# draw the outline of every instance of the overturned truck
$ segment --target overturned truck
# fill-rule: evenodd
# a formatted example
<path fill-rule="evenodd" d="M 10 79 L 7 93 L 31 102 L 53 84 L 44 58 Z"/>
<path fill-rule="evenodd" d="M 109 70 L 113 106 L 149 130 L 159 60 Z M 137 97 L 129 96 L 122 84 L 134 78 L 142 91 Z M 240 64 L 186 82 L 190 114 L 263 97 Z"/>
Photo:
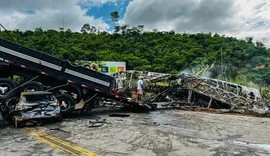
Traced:
<path fill-rule="evenodd" d="M 159 73 L 136 71 L 128 71 L 126 74 L 127 80 L 124 80 L 124 82 L 120 82 L 122 85 L 122 92 L 132 92 L 136 90 L 136 86 L 132 85 L 136 81 L 132 80 L 140 75 L 144 76 L 145 80 L 145 89 L 144 102 L 152 105 L 158 108 L 172 108 L 179 107 L 185 109 L 200 109 L 206 108 L 233 112 L 244 113 L 260 113 L 262 114 L 268 111 L 268 105 L 264 103 L 261 97 L 259 89 L 244 86 L 216 79 L 208 78 L 204 77 L 194 76 L 187 74 L 182 73 L 178 75 L 174 75 Z"/>

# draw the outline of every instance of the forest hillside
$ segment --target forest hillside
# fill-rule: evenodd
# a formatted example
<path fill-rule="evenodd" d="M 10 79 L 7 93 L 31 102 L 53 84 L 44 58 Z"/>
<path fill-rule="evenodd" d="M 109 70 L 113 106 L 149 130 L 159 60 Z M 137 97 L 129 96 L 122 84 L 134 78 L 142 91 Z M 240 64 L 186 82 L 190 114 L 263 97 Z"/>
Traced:
<path fill-rule="evenodd" d="M 209 70 L 207 76 L 221 79 L 245 85 L 261 88 L 270 85 L 270 68 L 267 67 L 270 62 L 270 50 L 266 48 L 262 42 L 254 41 L 252 37 L 248 37 L 244 40 L 240 40 L 233 37 L 222 36 L 218 34 L 204 33 L 191 34 L 187 33 L 176 33 L 173 31 L 160 31 L 154 30 L 150 32 L 143 31 L 143 26 L 140 25 L 136 27 L 130 28 L 126 26 L 118 26 L 113 33 L 99 31 L 94 27 L 86 24 L 82 27 L 81 32 L 73 32 L 69 29 L 65 30 L 49 30 L 45 31 L 41 28 L 37 28 L 33 30 L 22 31 L 18 30 L 9 31 L 9 33 L 0 32 L 2 38 L 12 41 L 16 40 L 18 43 L 30 48 L 36 49 L 55 56 L 75 62 L 77 60 L 92 60 L 115 61 L 126 61 L 128 69 L 144 70 L 148 71 L 168 73 L 178 73 L 189 68 L 202 70 L 206 68 Z"/>

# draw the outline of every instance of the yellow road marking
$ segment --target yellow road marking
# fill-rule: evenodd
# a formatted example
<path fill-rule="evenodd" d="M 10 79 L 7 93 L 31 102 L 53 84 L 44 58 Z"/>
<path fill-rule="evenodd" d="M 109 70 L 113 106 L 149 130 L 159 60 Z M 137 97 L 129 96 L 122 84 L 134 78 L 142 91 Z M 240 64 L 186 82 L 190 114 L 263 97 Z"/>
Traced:
<path fill-rule="evenodd" d="M 23 130 L 23 132 L 42 142 L 51 146 L 55 148 L 57 148 L 70 154 L 73 156 L 77 156 L 79 155 L 73 152 L 58 145 L 48 141 L 48 140 L 42 138 L 33 134 L 30 133 L 32 132 L 28 132 L 25 130 Z"/>
<path fill-rule="evenodd" d="M 78 146 L 76 146 L 72 144 L 59 139 L 48 134 L 34 128 L 28 128 L 29 130 L 34 132 L 38 134 L 39 134 L 39 136 L 47 138 L 52 140 L 60 144 L 70 148 L 74 150 L 87 155 L 88 156 L 98 156 L 98 155 L 89 151 Z"/>

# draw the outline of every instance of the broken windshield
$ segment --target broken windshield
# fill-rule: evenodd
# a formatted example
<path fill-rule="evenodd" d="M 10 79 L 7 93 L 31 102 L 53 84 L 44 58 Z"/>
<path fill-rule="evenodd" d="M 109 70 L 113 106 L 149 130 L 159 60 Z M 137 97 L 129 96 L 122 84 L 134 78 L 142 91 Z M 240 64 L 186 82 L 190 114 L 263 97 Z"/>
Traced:
<path fill-rule="evenodd" d="M 24 98 L 25 102 L 30 102 L 31 103 L 35 102 L 48 101 L 53 101 L 54 99 L 52 95 L 47 95 L 49 94 L 45 95 L 47 94 L 43 94 L 41 95 L 27 95 L 23 96 L 26 98 Z"/>

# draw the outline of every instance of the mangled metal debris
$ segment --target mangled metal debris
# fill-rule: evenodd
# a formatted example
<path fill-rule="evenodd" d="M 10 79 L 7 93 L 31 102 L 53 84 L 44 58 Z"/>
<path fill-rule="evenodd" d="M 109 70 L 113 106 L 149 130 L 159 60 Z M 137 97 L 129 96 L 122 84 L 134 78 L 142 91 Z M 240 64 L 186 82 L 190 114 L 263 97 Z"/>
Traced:
<path fill-rule="evenodd" d="M 50 118 L 57 119 L 61 119 L 60 110 L 60 105 L 55 98 L 52 93 L 48 92 L 40 91 L 36 91 L 38 92 L 27 92 L 21 93 L 21 95 L 18 103 L 15 105 L 14 110 L 10 110 L 12 111 L 12 115 L 14 118 L 15 126 L 18 127 L 25 126 L 23 125 L 27 122 L 37 122 L 37 120 L 48 119 L 52 119 Z"/>
<path fill-rule="evenodd" d="M 97 119 L 98 120 L 90 120 L 88 125 L 85 125 L 90 128 L 100 127 L 104 125 L 105 124 L 111 124 L 107 122 L 106 123 L 106 119 L 101 120 Z"/>
<path fill-rule="evenodd" d="M 136 90 L 136 78 L 142 75 L 146 78 L 145 87 L 145 91 L 144 102 L 150 104 L 159 108 L 175 108 L 190 109 L 194 110 L 199 107 L 211 109 L 218 109 L 222 112 L 228 112 L 228 110 L 232 112 L 249 113 L 249 112 L 262 114 L 269 110 L 267 104 L 263 102 L 259 89 L 244 86 L 216 79 L 208 78 L 204 77 L 194 76 L 187 74 L 182 73 L 178 75 L 171 75 L 162 73 L 158 73 L 137 71 L 127 71 L 126 74 L 129 79 L 125 80 L 120 80 L 122 88 L 120 88 L 122 93 L 131 93 Z"/>
<path fill-rule="evenodd" d="M 188 75 L 183 74 L 178 78 L 182 79 L 181 83 L 183 87 L 189 90 L 189 96 L 193 97 L 192 96 L 192 92 L 194 92 L 200 95 L 202 95 L 209 98 L 209 101 L 207 107 L 208 108 L 216 104 L 214 104 L 213 100 L 222 104 L 225 104 L 229 106 L 230 110 L 241 110 L 245 112 L 251 111 L 259 113 L 266 113 L 264 112 L 268 110 L 268 108 L 265 103 L 263 103 L 258 89 L 248 87 L 219 80 L 215 79 L 206 78 L 200 77 L 196 77 Z M 187 103 L 192 103 L 191 98 L 189 98 Z"/>

